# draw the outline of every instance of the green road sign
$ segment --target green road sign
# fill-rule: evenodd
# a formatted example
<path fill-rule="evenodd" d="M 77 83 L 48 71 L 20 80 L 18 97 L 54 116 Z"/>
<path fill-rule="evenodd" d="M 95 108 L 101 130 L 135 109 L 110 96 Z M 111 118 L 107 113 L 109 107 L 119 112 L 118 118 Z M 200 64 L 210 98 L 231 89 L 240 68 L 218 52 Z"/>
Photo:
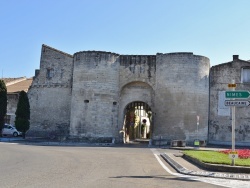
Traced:
<path fill-rule="evenodd" d="M 226 91 L 225 93 L 225 97 L 228 98 L 249 98 L 250 94 L 249 91 Z"/>

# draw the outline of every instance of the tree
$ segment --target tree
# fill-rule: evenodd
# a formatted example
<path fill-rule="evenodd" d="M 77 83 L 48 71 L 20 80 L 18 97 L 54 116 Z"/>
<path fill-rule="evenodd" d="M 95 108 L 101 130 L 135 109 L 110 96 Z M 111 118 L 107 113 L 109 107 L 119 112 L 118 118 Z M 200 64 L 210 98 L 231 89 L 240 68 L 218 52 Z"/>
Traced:
<path fill-rule="evenodd" d="M 29 119 L 30 121 L 30 106 L 28 97 L 26 92 L 22 91 L 19 94 L 19 98 L 15 115 L 16 115 L 15 120 L 15 125 L 18 131 L 22 132 L 23 136 L 24 139 L 26 134 L 26 133 L 29 129 L 30 125 Z"/>
<path fill-rule="evenodd" d="M 0 134 L 1 132 L 5 122 L 4 121 L 5 116 L 7 112 L 7 89 L 4 81 L 2 80 L 0 80 Z"/>

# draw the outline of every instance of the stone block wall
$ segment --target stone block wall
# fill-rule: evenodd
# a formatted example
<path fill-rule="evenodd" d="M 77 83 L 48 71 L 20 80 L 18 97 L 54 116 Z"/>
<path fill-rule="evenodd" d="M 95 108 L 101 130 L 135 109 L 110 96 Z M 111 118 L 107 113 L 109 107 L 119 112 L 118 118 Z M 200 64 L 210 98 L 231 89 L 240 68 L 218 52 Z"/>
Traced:
<path fill-rule="evenodd" d="M 246 90 L 250 91 L 250 83 L 242 83 L 242 68 L 250 68 L 250 62 L 238 59 L 238 56 L 234 56 L 233 61 L 215 66 L 211 67 L 210 78 L 210 97 L 209 136 L 209 143 L 216 144 L 231 145 L 232 141 L 232 132 L 231 111 L 230 107 L 226 107 L 224 104 L 225 96 L 225 92 L 231 89 L 227 87 L 230 82 L 231 84 L 233 79 L 237 85 L 235 90 Z M 236 107 L 236 116 L 235 135 L 236 145 L 250 145 L 250 112 L 249 107 Z"/>
<path fill-rule="evenodd" d="M 154 87 L 155 83 L 156 63 L 156 56 L 154 55 L 121 55 L 119 59 L 120 64 L 119 75 L 119 80 L 120 84 L 119 85 L 121 90 L 126 84 L 133 82 L 137 82 L 138 81 L 147 83 L 152 87 Z"/>
<path fill-rule="evenodd" d="M 124 113 L 127 105 L 132 102 L 139 101 L 143 102 L 149 105 L 152 110 L 154 107 L 154 93 L 156 73 L 156 55 L 121 55 L 119 59 L 120 63 L 119 76 L 119 86 L 120 90 L 119 93 L 120 97 L 119 108 L 119 130 L 124 129 Z M 151 126 L 153 126 L 153 122 L 151 122 Z M 119 134 L 120 138 L 123 135 Z"/>
<path fill-rule="evenodd" d="M 202 139 L 207 138 L 208 128 L 208 108 L 209 86 L 209 73 L 210 63 L 208 58 L 201 56 L 193 55 L 193 53 L 171 53 L 169 54 L 157 54 L 156 59 L 156 76 L 155 99 L 155 125 L 153 134 L 153 138 L 158 139 L 159 137 L 170 140 L 174 139 L 191 141 L 197 138 Z M 197 115 L 199 117 L 198 134 L 197 131 Z"/>
<path fill-rule="evenodd" d="M 73 88 L 72 92 L 71 109 L 71 126 L 70 133 L 71 137 L 89 138 L 114 137 L 118 132 L 118 119 L 119 97 L 119 63 L 116 59 L 120 56 L 114 53 L 93 51 L 86 51 L 74 54 Z"/>
<path fill-rule="evenodd" d="M 28 94 L 30 100 L 31 112 L 31 128 L 29 132 L 30 135 L 49 134 L 55 132 L 67 135 L 72 138 L 79 138 L 84 140 L 86 138 L 95 138 L 100 140 L 114 138 L 118 140 L 122 140 L 122 136 L 119 132 L 123 129 L 124 119 L 124 111 L 129 103 L 136 102 L 143 102 L 147 104 L 152 111 L 151 133 L 153 139 L 158 140 L 160 138 L 166 140 L 177 139 L 191 141 L 197 138 L 202 139 L 207 138 L 208 128 L 209 71 L 210 67 L 208 58 L 190 53 L 177 53 L 150 55 L 121 55 L 109 52 L 93 51 L 84 51 L 75 53 L 73 56 L 47 46 L 43 44 L 42 49 L 40 65 L 40 70 L 36 70 L 36 75 Z M 197 115 L 199 119 L 198 133 L 196 132 L 197 128 Z"/>
<path fill-rule="evenodd" d="M 36 71 L 36 75 L 28 92 L 29 102 L 30 100 L 31 120 L 31 127 L 27 135 L 46 136 L 52 134 L 68 134 L 69 129 L 70 111 L 71 92 L 72 86 L 73 60 L 73 56 L 47 46 L 43 44 L 42 48 L 40 64 L 40 70 Z"/>

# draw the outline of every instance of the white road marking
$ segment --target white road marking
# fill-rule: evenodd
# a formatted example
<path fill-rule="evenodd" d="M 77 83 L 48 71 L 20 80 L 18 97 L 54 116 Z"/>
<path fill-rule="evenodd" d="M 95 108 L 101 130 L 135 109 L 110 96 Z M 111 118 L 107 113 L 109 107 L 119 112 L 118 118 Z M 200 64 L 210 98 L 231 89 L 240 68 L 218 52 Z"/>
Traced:
<path fill-rule="evenodd" d="M 217 178 L 201 177 L 195 176 L 191 176 L 173 172 L 163 163 L 159 157 L 160 154 L 158 150 L 157 152 L 157 149 L 151 149 L 151 150 L 156 158 L 157 160 L 163 168 L 165 170 L 169 173 L 175 176 L 176 176 L 189 179 L 198 181 L 215 185 L 222 186 L 230 188 L 240 187 L 241 188 L 249 188 L 249 181 L 235 180 L 225 179 Z"/>

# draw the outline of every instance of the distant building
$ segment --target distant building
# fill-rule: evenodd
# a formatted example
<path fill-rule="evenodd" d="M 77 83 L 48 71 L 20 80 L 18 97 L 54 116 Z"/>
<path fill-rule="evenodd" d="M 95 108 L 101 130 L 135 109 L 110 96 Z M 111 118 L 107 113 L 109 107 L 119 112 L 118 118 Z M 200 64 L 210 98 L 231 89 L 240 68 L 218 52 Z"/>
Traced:
<path fill-rule="evenodd" d="M 15 118 L 15 114 L 17 107 L 18 100 L 20 91 L 25 90 L 23 91 L 27 92 L 32 82 L 32 78 L 21 77 L 19 78 L 2 78 L 2 81 L 3 79 L 5 83 L 7 88 L 7 114 L 5 118 L 5 121 L 6 123 L 14 125 Z"/>
<path fill-rule="evenodd" d="M 215 144 L 219 144 L 230 145 L 232 141 L 232 134 L 231 107 L 224 104 L 225 100 L 225 91 L 231 90 L 227 85 L 234 80 L 237 86 L 235 90 L 243 90 L 250 91 L 250 62 L 239 59 L 238 55 L 233 55 L 233 61 L 226 63 L 221 64 L 211 67 L 210 74 L 210 101 L 209 124 L 209 143 Z M 246 145 L 250 146 L 250 107 L 236 107 L 236 112 L 235 139 L 237 145 Z M 250 99 L 242 99 L 238 98 L 237 100 L 241 100 L 246 101 L 250 100 Z"/>

